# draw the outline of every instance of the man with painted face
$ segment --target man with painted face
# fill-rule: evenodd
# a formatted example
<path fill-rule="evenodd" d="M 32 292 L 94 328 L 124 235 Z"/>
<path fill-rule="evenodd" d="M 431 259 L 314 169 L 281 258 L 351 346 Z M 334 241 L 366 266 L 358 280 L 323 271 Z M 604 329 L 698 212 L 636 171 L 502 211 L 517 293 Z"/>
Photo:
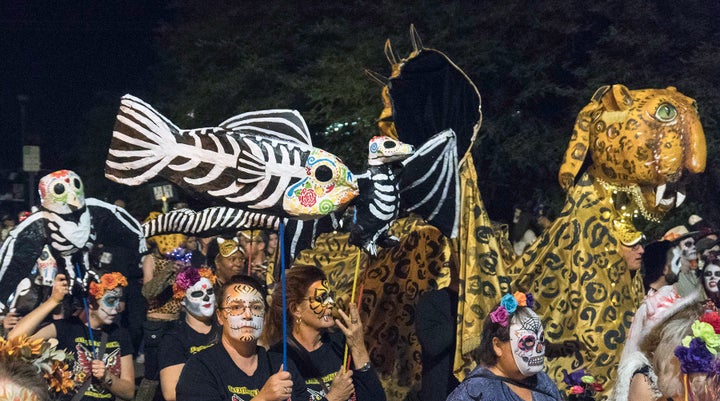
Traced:
<path fill-rule="evenodd" d="M 305 384 L 292 361 L 288 360 L 287 366 L 283 366 L 281 354 L 268 352 L 257 344 L 263 328 L 266 310 L 265 294 L 260 283 L 252 277 L 240 275 L 233 277 L 222 285 L 216 295 L 217 304 L 216 317 L 222 328 L 222 334 L 218 343 L 199 352 L 190 357 L 182 371 L 176 389 L 177 401 L 255 401 L 308 400 Z"/>
<path fill-rule="evenodd" d="M 680 255 L 681 267 L 678 277 L 677 289 L 680 296 L 685 296 L 696 291 L 701 288 L 701 284 L 697 275 L 698 261 L 698 255 L 694 237 L 699 232 L 689 232 L 685 226 L 681 225 L 668 230 L 663 237 L 664 240 L 672 241 L 676 248 L 677 253 Z"/>
<path fill-rule="evenodd" d="M 174 298 L 179 299 L 186 313 L 184 320 L 179 320 L 170 331 L 165 333 L 160 344 L 159 360 L 160 376 L 160 382 L 163 396 L 166 401 L 176 401 L 175 389 L 182 370 L 190 356 L 208 347 L 216 342 L 219 332 L 219 328 L 213 318 L 215 313 L 216 302 L 214 290 L 215 276 L 210 269 L 206 268 L 188 268 L 177 275 L 173 288 Z"/>
<path fill-rule="evenodd" d="M 15 338 L 24 335 L 30 335 L 34 338 L 58 338 L 58 349 L 65 349 L 75 353 L 75 362 L 72 369 L 75 380 L 81 384 L 80 391 L 84 394 L 81 400 L 86 401 L 98 400 L 133 399 L 135 392 L 135 379 L 133 361 L 133 349 L 127 330 L 113 323 L 119 313 L 118 309 L 123 289 L 127 284 L 127 279 L 118 272 L 101 275 L 99 282 L 91 281 L 88 293 L 89 313 L 56 321 L 35 331 L 44 318 L 58 306 L 69 292 L 69 284 L 64 274 L 58 274 L 54 280 L 53 290 L 50 298 L 19 321 L 8 337 Z"/>
<path fill-rule="evenodd" d="M 513 295 L 507 293 L 484 321 L 480 346 L 471 354 L 478 365 L 450 395 L 446 401 L 471 401 L 475 400 L 492 401 L 547 401 L 564 399 L 556 385 L 544 371 L 544 331 L 540 318 L 531 310 L 533 297 L 517 292 Z"/>

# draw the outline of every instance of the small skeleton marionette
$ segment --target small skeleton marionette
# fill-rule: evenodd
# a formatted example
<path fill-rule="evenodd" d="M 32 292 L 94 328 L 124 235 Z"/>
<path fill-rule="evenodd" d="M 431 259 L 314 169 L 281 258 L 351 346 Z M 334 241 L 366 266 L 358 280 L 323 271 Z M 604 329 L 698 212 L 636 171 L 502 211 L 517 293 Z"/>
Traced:
<path fill-rule="evenodd" d="M 369 144 L 368 169 L 364 174 L 357 176 L 360 194 L 355 203 L 356 213 L 354 226 L 350 234 L 349 243 L 360 247 L 372 255 L 376 255 L 378 245 L 384 248 L 394 247 L 399 240 L 389 234 L 388 230 L 401 211 L 413 212 L 423 217 L 429 223 L 438 227 L 446 235 L 453 238 L 456 234 L 459 215 L 459 204 L 458 171 L 455 133 L 451 130 L 446 130 L 432 137 L 416 151 L 412 146 L 386 136 L 373 137 Z"/>
<path fill-rule="evenodd" d="M 85 198 L 83 182 L 76 173 L 68 170 L 60 170 L 49 174 L 40 179 L 39 186 L 41 206 L 13 230 L 0 248 L 0 311 L 4 310 L 9 299 L 23 279 L 32 276 L 32 271 L 45 248 L 55 260 L 57 267 L 56 272 L 65 274 L 71 282 L 71 293 L 80 296 L 84 295 L 89 280 L 96 279 L 90 271 L 90 262 L 89 253 L 94 245 L 99 243 L 137 249 L 141 252 L 145 252 L 145 243 L 140 224 L 125 210 L 114 205 L 92 198 Z"/>

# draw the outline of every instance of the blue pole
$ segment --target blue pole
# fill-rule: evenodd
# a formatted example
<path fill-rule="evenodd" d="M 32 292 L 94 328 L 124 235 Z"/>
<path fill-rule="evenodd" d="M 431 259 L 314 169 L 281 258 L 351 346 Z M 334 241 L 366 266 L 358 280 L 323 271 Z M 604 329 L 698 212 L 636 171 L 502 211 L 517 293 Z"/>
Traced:
<path fill-rule="evenodd" d="M 287 369 L 287 311 L 286 288 L 285 270 L 286 266 L 284 244 L 284 223 L 281 221 L 279 225 L 279 242 L 281 277 L 282 310 L 282 323 L 283 345 L 283 366 L 286 371 Z"/>

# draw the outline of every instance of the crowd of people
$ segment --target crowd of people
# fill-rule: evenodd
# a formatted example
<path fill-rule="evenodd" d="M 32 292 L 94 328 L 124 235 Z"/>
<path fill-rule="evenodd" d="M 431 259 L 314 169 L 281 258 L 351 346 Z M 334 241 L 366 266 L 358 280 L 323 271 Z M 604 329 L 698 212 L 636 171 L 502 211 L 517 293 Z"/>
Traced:
<path fill-rule="evenodd" d="M 75 355 L 67 369 L 76 386 L 67 399 L 80 400 L 136 399 L 141 400 L 385 400 L 386 396 L 378 372 L 374 369 L 366 344 L 364 324 L 354 303 L 346 310 L 336 308 L 334 286 L 319 267 L 295 266 L 286 271 L 285 300 L 276 291 L 275 257 L 278 251 L 278 233 L 247 229 L 234 235 L 202 238 L 177 234 L 148 238 L 150 252 L 129 257 L 120 250 L 101 246 L 95 255 L 98 277 L 89 283 L 85 306 L 67 301 L 72 290 L 64 273 L 55 275 L 47 298 L 24 316 L 11 309 L 3 318 L 3 333 L 8 342 L 30 339 L 55 339 L 58 349 L 65 349 Z M 471 354 L 478 366 L 459 383 L 452 375 L 457 278 L 444 290 L 427 291 L 417 302 L 417 337 L 422 346 L 423 382 L 417 396 L 420 401 L 533 400 L 589 400 L 608 389 L 611 401 L 673 399 L 720 400 L 720 288 L 720 232 L 694 215 L 689 224 L 672 228 L 661 238 L 653 240 L 638 238 L 618 244 L 618 250 L 646 295 L 638 304 L 614 383 L 598 383 L 583 372 L 569 372 L 564 383 L 556 383 L 543 371 L 546 349 L 542 318 L 533 312 L 533 296 L 528 293 L 506 294 L 485 318 L 479 347 Z M 20 377 L 22 369 L 6 362 L 0 378 L 33 395 L 39 387 Z M 534 218 L 542 230 L 541 218 L 553 218 L 546 209 Z M 516 236 L 523 248 L 530 237 L 524 234 Z M 143 366 L 142 379 L 136 377 L 135 366 Z"/>

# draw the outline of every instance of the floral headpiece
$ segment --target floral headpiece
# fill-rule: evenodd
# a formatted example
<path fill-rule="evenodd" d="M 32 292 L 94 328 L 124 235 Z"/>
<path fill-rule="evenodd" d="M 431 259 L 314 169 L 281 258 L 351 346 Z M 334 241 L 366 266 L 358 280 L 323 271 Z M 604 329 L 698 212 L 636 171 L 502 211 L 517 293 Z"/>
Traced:
<path fill-rule="evenodd" d="M 124 287 L 128 285 L 127 279 L 119 272 L 114 272 L 103 274 L 100 278 L 100 283 L 94 281 L 90 282 L 89 290 L 89 294 L 93 296 L 97 300 L 101 299 L 107 291 L 114 289 L 119 286 Z"/>
<path fill-rule="evenodd" d="M 532 309 L 534 305 L 534 299 L 531 293 L 526 293 L 516 292 L 513 294 L 507 294 L 502 297 L 499 306 L 494 311 L 490 313 L 491 320 L 495 323 L 498 323 L 505 328 L 509 323 L 510 318 L 515 312 L 518 306 L 528 307 Z"/>
<path fill-rule="evenodd" d="M 206 278 L 214 285 L 216 281 L 216 277 L 210 268 L 204 267 L 199 269 L 193 268 L 189 268 L 179 273 L 178 274 L 173 285 L 173 298 L 180 300 L 184 298 L 186 293 L 186 290 L 197 283 L 202 277 Z"/>
<path fill-rule="evenodd" d="M 711 372 L 713 367 L 720 368 L 720 364 L 717 363 L 713 364 L 713 360 L 717 356 L 720 349 L 720 314 L 716 311 L 708 311 L 692 324 L 692 335 L 685 337 L 682 341 L 682 345 L 677 347 L 674 352 L 680 362 L 682 372 L 686 374 L 693 373 L 704 373 Z M 715 374 L 720 375 L 719 371 Z"/>
<path fill-rule="evenodd" d="M 597 379 L 590 375 L 583 369 L 578 370 L 568 374 L 568 372 L 563 369 L 563 382 L 567 385 L 569 393 L 568 400 L 571 401 L 587 401 L 594 400 L 596 393 L 604 391 L 603 385 L 597 381 Z"/>
<path fill-rule="evenodd" d="M 56 348 L 58 343 L 57 339 L 32 339 L 24 335 L 11 340 L 6 340 L 0 336 L 0 365 L 7 365 L 14 361 L 30 364 L 47 381 L 49 390 L 57 394 L 61 393 L 66 394 L 75 388 L 76 384 L 72 377 L 72 373 L 69 368 L 69 364 L 73 359 L 72 354 Z"/>

